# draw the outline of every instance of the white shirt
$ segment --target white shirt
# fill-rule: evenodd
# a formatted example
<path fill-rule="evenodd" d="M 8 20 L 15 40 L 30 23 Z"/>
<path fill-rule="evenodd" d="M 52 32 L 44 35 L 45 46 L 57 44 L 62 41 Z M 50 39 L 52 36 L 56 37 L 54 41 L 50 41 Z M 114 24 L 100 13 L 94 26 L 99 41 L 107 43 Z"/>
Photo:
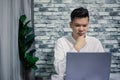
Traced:
<path fill-rule="evenodd" d="M 65 73 L 66 69 L 65 71 L 66 67 L 66 53 L 69 52 L 77 52 L 74 48 L 75 41 L 73 37 L 71 36 L 67 36 L 69 37 L 63 37 L 57 40 L 55 47 L 55 51 L 54 56 L 55 57 L 54 64 L 55 69 L 57 73 L 58 74 L 52 75 L 51 79 L 54 80 L 64 80 Z M 86 44 L 82 49 L 81 48 L 79 52 L 104 52 L 103 48 L 100 41 L 97 39 L 93 37 L 86 36 L 85 41 L 86 39 Z"/>

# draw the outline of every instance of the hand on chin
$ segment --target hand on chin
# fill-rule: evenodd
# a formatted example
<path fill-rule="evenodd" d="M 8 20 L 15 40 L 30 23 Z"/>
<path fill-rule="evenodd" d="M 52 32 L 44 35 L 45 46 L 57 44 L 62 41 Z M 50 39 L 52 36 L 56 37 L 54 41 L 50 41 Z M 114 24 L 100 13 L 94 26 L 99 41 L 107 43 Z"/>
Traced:
<path fill-rule="evenodd" d="M 78 36 L 79 37 L 83 37 L 86 36 L 82 33 L 79 33 Z"/>

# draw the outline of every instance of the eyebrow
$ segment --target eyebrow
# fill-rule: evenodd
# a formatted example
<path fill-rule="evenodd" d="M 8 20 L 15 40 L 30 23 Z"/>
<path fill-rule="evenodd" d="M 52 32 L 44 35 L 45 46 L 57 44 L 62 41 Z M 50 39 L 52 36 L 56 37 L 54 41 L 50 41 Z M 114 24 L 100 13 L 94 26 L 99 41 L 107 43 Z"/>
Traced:
<path fill-rule="evenodd" d="M 75 25 L 89 25 L 87 24 L 83 24 L 75 23 Z"/>

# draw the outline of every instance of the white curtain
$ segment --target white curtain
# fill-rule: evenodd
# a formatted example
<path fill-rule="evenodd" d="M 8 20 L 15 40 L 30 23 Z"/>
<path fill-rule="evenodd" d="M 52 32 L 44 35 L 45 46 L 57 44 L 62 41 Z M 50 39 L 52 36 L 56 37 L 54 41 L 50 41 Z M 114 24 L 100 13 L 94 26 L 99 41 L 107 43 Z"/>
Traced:
<path fill-rule="evenodd" d="M 18 29 L 19 19 L 20 15 L 25 13 L 29 18 L 30 20 L 31 16 L 31 0 L 0 0 L 0 80 L 21 80 L 20 71 L 20 66 L 18 50 Z"/>

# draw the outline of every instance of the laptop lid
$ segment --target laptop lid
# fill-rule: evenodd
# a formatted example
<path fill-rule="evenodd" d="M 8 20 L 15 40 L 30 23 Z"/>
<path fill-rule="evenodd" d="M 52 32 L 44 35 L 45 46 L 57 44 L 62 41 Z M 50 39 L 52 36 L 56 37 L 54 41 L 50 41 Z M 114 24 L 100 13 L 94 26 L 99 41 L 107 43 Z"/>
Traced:
<path fill-rule="evenodd" d="M 109 80 L 110 72 L 111 57 L 111 53 L 107 52 L 101 53 L 77 53 L 73 52 L 75 53 L 68 52 L 67 54 L 66 69 L 66 75 L 65 80 Z"/>

